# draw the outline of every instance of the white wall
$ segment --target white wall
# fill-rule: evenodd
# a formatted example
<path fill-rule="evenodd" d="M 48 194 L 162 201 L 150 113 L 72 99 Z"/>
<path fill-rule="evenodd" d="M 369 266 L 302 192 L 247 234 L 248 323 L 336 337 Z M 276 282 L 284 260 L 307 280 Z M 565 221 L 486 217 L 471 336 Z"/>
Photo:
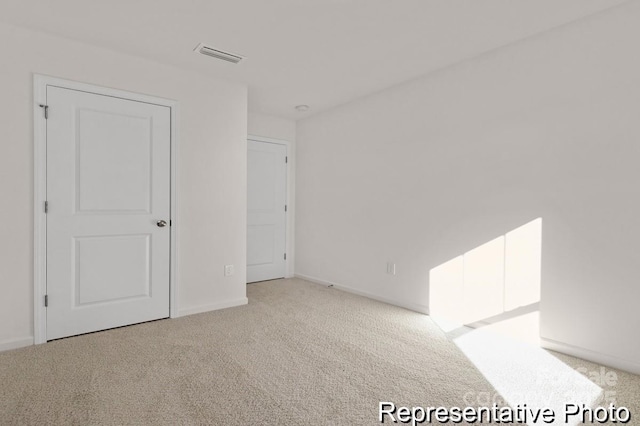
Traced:
<path fill-rule="evenodd" d="M 0 25 L 0 39 L 4 40 L 0 73 L 0 120 L 2 132 L 2 153 L 0 157 L 0 191 L 3 206 L 0 212 L 0 281 L 2 289 L 0 300 L 0 349 L 29 344 L 33 336 L 33 121 L 32 115 L 33 73 L 37 73 L 176 100 L 180 103 L 178 177 L 178 311 L 183 314 L 246 302 L 244 266 L 246 262 L 246 173 L 247 87 L 221 81 L 175 68 L 56 37 L 10 26 Z M 236 276 L 223 277 L 224 264 L 236 264 Z"/>
<path fill-rule="evenodd" d="M 291 277 L 294 275 L 295 255 L 295 217 L 296 211 L 295 207 L 296 163 L 296 123 L 295 121 L 268 115 L 249 112 L 248 117 L 248 135 L 259 140 L 271 140 L 287 142 L 288 162 L 288 167 L 287 200 L 288 210 L 286 234 L 287 268 L 286 277 Z"/>
<path fill-rule="evenodd" d="M 295 142 L 296 134 L 296 123 L 295 121 L 269 115 L 249 112 L 248 115 L 248 134 L 254 136 L 259 136 L 287 141 L 291 142 Z"/>
<path fill-rule="evenodd" d="M 422 311 L 428 307 L 429 270 L 536 218 L 542 216 L 542 337 L 562 350 L 640 372 L 640 310 L 637 305 L 640 298 L 640 98 L 638 42 L 640 38 L 640 2 L 629 2 L 618 8 L 492 52 L 409 83 L 382 92 L 297 123 L 297 251 L 296 274 L 341 285 L 352 290 Z M 397 276 L 385 274 L 386 261 L 397 262 Z"/>

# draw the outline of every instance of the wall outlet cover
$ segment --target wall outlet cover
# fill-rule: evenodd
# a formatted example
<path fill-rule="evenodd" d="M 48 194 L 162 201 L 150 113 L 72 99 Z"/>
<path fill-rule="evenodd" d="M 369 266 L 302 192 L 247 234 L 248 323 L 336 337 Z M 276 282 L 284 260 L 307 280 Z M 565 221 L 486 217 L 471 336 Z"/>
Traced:
<path fill-rule="evenodd" d="M 387 262 L 387 274 L 396 275 L 396 264 L 393 262 Z"/>
<path fill-rule="evenodd" d="M 232 276 L 234 273 L 234 265 L 225 265 L 224 270 L 224 275 L 227 276 Z"/>

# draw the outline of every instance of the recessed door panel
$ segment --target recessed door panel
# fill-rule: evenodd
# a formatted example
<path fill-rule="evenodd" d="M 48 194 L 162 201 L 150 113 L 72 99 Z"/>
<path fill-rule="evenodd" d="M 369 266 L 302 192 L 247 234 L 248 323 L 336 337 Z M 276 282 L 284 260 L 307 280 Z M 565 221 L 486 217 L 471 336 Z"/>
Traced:
<path fill-rule="evenodd" d="M 150 297 L 151 260 L 150 255 L 150 234 L 144 235 L 86 237 L 75 238 L 75 254 L 73 258 L 75 269 L 75 307 L 82 307 L 97 303 L 115 303 L 127 299 L 139 297 Z"/>
<path fill-rule="evenodd" d="M 248 187 L 250 191 L 250 195 L 248 198 L 248 210 L 253 213 L 261 211 L 264 212 L 272 212 L 278 199 L 279 186 L 277 181 L 279 168 L 283 167 L 278 162 L 279 157 L 276 152 L 267 152 L 256 150 L 253 146 L 249 148 L 248 161 Z"/>
<path fill-rule="evenodd" d="M 85 109 L 78 109 L 77 114 L 76 150 L 77 158 L 76 170 L 77 208 L 78 212 L 106 212 L 149 213 L 151 197 L 151 164 L 152 160 L 151 143 L 152 117 L 142 117 Z"/>
<path fill-rule="evenodd" d="M 247 261 L 248 265 L 255 266 L 271 264 L 276 260 L 274 250 L 277 250 L 276 237 L 277 227 L 270 224 L 264 225 L 254 225 L 248 227 L 248 242 Z"/>

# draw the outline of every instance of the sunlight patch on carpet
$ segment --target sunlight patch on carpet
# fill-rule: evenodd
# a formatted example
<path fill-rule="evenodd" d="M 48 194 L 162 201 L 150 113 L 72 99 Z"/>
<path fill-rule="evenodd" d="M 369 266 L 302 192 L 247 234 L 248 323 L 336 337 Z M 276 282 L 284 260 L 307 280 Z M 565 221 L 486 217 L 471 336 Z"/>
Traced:
<path fill-rule="evenodd" d="M 584 375 L 565 364 L 541 348 L 496 332 L 484 328 L 473 330 L 453 340 L 468 358 L 493 386 L 506 403 L 512 407 L 525 404 L 530 408 L 550 408 L 559 414 L 564 412 L 566 403 L 584 404 L 588 407 L 593 407 L 603 400 L 603 390 Z M 491 405 L 498 396 L 481 394 L 475 395 L 471 393 L 465 396 L 465 402 L 474 405 Z M 557 416 L 554 424 L 567 424 L 571 426 L 578 424 L 578 420 L 564 423 L 562 416 Z"/>

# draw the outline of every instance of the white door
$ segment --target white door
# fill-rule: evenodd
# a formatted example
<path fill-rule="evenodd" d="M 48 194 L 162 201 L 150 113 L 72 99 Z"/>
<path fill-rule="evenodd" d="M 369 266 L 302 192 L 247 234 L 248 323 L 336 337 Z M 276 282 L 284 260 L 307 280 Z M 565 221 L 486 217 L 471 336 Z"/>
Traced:
<path fill-rule="evenodd" d="M 286 236 L 286 189 L 287 185 L 286 176 L 286 146 L 279 144 L 261 142 L 248 140 L 248 218 L 247 241 L 247 282 L 255 282 L 285 277 L 286 260 L 285 246 Z"/>
<path fill-rule="evenodd" d="M 63 88 L 48 86 L 46 94 L 48 107 L 47 134 L 47 296 L 47 340 L 162 318 L 169 317 L 170 215 L 170 108 L 136 101 Z"/>

